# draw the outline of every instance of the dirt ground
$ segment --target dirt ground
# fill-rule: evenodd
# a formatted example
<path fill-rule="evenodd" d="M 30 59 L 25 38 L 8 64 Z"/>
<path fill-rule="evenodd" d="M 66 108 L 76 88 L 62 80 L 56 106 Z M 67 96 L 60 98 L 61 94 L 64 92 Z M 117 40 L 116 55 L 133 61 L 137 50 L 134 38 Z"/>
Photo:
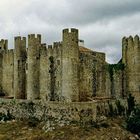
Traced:
<path fill-rule="evenodd" d="M 40 123 L 38 126 L 34 127 L 29 127 L 29 125 L 27 123 L 19 121 L 14 121 L 1 122 L 0 125 L 0 140 L 136 140 L 135 135 L 130 133 L 131 132 L 126 131 L 124 127 L 123 128 L 124 122 L 124 120 L 119 118 L 115 119 L 109 119 L 104 123 L 100 126 L 92 127 L 94 126 L 86 126 L 88 127 L 73 125 L 58 127 L 51 131 L 47 132 L 44 132 L 46 131 L 41 128 L 43 127 Z"/>

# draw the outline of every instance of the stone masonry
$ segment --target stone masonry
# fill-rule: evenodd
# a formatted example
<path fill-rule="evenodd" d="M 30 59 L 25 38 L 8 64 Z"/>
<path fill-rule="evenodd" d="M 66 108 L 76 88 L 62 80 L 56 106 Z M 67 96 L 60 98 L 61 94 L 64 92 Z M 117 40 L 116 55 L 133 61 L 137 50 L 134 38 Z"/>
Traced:
<path fill-rule="evenodd" d="M 140 66 L 140 48 L 139 37 L 135 35 L 135 39 L 130 36 L 129 38 L 124 37 L 122 41 L 122 57 L 117 64 L 108 64 L 105 60 L 105 53 L 93 51 L 85 47 L 83 43 L 79 38 L 79 33 L 77 29 L 71 28 L 73 29 L 64 29 L 62 33 L 62 41 L 58 42 L 54 42 L 53 45 L 47 45 L 41 41 L 41 35 L 36 35 L 34 34 L 28 35 L 28 40 L 26 40 L 26 37 L 15 37 L 15 44 L 14 49 L 8 49 L 8 41 L 2 39 L 0 42 L 0 96 L 6 98 L 22 99 L 35 100 L 40 99 L 44 101 L 59 101 L 74 102 L 91 101 L 95 99 L 106 98 L 124 98 L 130 93 L 137 97 L 140 97 L 140 76 L 139 72 Z"/>

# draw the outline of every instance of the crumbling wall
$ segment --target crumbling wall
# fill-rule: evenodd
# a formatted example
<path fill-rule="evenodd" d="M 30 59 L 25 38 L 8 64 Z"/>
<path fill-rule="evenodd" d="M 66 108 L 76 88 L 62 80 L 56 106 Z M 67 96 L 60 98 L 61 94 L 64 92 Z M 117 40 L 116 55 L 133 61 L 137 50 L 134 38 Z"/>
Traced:
<path fill-rule="evenodd" d="M 44 122 L 50 121 L 54 122 L 57 124 L 68 124 L 73 122 L 82 123 L 90 123 L 96 121 L 96 103 L 92 102 L 83 103 L 82 101 L 81 103 L 75 102 L 71 103 L 57 102 L 43 102 L 38 100 L 31 102 L 32 101 L 14 100 L 8 100 L 1 99 L 0 102 L 0 112 L 5 114 L 6 115 L 8 111 L 13 117 L 17 119 L 28 120 L 32 118 L 35 118 L 39 120 L 40 121 L 46 121 Z"/>

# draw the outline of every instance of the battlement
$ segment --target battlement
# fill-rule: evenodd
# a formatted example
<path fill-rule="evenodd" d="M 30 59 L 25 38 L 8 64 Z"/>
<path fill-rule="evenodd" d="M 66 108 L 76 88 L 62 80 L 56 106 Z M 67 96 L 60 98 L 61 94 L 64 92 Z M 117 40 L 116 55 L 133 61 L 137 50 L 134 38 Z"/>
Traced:
<path fill-rule="evenodd" d="M 47 47 L 48 51 L 48 55 L 51 56 L 53 53 L 53 46 L 52 45 L 48 45 L 48 49 Z"/>
<path fill-rule="evenodd" d="M 54 42 L 53 45 L 53 47 L 58 47 L 62 44 L 59 42 Z"/>
<path fill-rule="evenodd" d="M 63 29 L 63 33 L 78 33 L 78 29 L 74 28 L 65 28 L 67 29 Z"/>
<path fill-rule="evenodd" d="M 23 56 L 23 58 L 25 58 L 26 52 L 26 37 L 25 37 L 18 36 L 14 38 L 15 40 L 14 45 L 15 43 L 15 54 L 14 54 L 17 59 L 18 57 L 18 59 Z"/>
<path fill-rule="evenodd" d="M 15 47 L 19 46 L 19 47 L 24 45 L 25 47 L 26 45 L 26 37 L 24 37 L 18 36 L 14 38 L 15 40 Z"/>
<path fill-rule="evenodd" d="M 43 43 L 40 45 L 46 47 L 46 43 Z"/>
<path fill-rule="evenodd" d="M 52 50 L 52 45 L 48 45 L 48 49 L 51 50 Z"/>
<path fill-rule="evenodd" d="M 122 45 L 123 47 L 127 45 L 128 45 L 128 41 L 127 37 L 123 37 L 122 40 Z"/>
<path fill-rule="evenodd" d="M 9 50 L 8 51 L 9 56 L 10 55 L 14 53 L 14 51 L 15 50 L 11 49 Z"/>
<path fill-rule="evenodd" d="M 47 51 L 46 43 L 42 43 L 44 44 L 41 44 L 40 51 L 40 55 L 45 55 L 46 57 Z"/>
<path fill-rule="evenodd" d="M 14 54 L 14 50 L 13 49 L 9 49 L 9 50 L 3 52 L 3 56 L 5 59 L 11 58 Z M 6 61 L 7 61 L 8 60 L 6 60 Z"/>
<path fill-rule="evenodd" d="M 135 47 L 135 48 L 140 47 L 140 43 L 139 36 L 137 35 L 134 37 L 131 36 L 127 37 L 123 37 L 122 42 L 122 46 L 126 48 L 131 49 Z"/>
<path fill-rule="evenodd" d="M 28 37 L 29 42 L 30 40 L 34 40 L 35 41 L 36 39 L 37 42 L 41 43 L 41 35 L 39 34 L 35 35 L 37 34 L 29 34 Z"/>
<path fill-rule="evenodd" d="M 139 36 L 137 34 L 134 38 L 134 45 L 138 47 L 140 46 Z"/>
<path fill-rule="evenodd" d="M 8 40 L 1 39 L 0 42 L 0 50 L 7 50 L 8 48 Z"/>
<path fill-rule="evenodd" d="M 15 39 L 16 42 L 17 40 L 20 41 L 26 41 L 26 37 L 16 36 Z"/>
<path fill-rule="evenodd" d="M 62 38 L 63 38 L 63 43 L 68 43 L 69 44 L 69 43 L 75 44 L 75 43 L 78 44 L 79 40 L 78 38 L 79 37 L 78 29 L 72 28 L 71 29 L 65 29 L 63 30 Z M 69 43 L 68 43 L 69 42 Z"/>

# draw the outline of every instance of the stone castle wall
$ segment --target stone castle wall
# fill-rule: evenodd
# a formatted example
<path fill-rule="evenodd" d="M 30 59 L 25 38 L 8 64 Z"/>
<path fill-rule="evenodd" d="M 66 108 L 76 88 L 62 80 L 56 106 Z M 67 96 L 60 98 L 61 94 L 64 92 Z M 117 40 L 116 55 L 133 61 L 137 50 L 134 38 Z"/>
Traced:
<path fill-rule="evenodd" d="M 100 98 L 122 98 L 126 97 L 128 93 L 131 93 L 139 98 L 140 88 L 140 77 L 139 70 L 140 66 L 139 64 L 140 58 L 139 51 L 140 53 L 139 41 L 139 37 L 137 36 L 134 38 L 131 37 L 127 38 L 123 38 L 122 45 L 122 57 L 121 61 L 117 64 L 109 65 L 105 60 L 105 53 L 96 52 L 79 45 L 79 34 L 77 29 L 64 29 L 62 33 L 62 42 L 54 42 L 53 45 L 47 45 L 41 42 L 41 35 L 33 35 L 35 34 L 28 35 L 28 42 L 25 37 L 15 37 L 15 45 L 14 50 L 8 50 L 8 40 L 0 40 L 0 87 L 1 95 L 4 93 L 9 99 L 9 96 L 18 99 L 27 99 L 31 100 L 40 99 L 47 101 L 68 101 L 72 102 L 79 101 L 92 101 L 95 97 Z M 26 42 L 29 44 L 26 46 Z"/>

